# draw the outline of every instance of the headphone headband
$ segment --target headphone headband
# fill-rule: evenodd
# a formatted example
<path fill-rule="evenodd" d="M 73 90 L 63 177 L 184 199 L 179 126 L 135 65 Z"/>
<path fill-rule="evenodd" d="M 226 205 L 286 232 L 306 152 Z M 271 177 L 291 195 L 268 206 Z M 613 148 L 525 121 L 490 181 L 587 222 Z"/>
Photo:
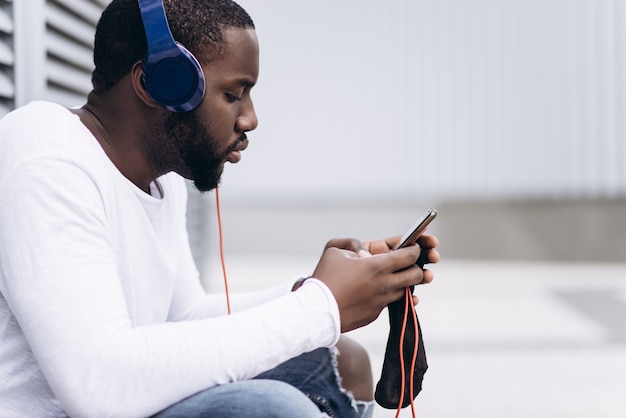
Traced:
<path fill-rule="evenodd" d="M 198 106 L 204 97 L 205 84 L 203 71 L 199 63 L 192 53 L 174 40 L 170 30 L 162 0 L 138 0 L 147 41 L 147 52 L 142 62 L 144 81 L 147 90 L 154 99 L 169 110 L 175 112 L 187 112 Z"/>

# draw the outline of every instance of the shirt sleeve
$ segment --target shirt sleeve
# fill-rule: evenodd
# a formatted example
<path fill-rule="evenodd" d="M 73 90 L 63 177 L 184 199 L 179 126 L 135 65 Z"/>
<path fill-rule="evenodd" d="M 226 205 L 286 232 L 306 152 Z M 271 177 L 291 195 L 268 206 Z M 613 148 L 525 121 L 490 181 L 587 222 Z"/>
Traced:
<path fill-rule="evenodd" d="M 199 391 L 216 385 L 250 378 L 304 352 L 336 343 L 340 332 L 337 306 L 327 286 L 312 278 L 296 292 L 287 292 L 269 301 L 230 315 L 133 327 L 117 275 L 114 251 L 110 248 L 101 198 L 93 181 L 82 169 L 62 161 L 51 160 L 28 165 L 0 182 L 0 230 L 4 232 L 0 249 L 0 289 L 18 322 L 44 375 L 63 408 L 72 416 L 148 416 Z M 53 181 L 46 173 L 55 173 Z"/>

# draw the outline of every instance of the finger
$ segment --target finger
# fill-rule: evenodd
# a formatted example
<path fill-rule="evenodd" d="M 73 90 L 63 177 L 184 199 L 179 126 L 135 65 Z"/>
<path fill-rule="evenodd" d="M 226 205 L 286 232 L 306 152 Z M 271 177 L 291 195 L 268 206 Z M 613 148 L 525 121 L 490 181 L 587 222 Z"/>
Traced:
<path fill-rule="evenodd" d="M 425 264 L 431 263 L 435 263 L 439 262 L 440 258 L 440 255 L 438 251 L 434 249 L 426 249 L 422 248 L 417 264 L 421 267 Z"/>
<path fill-rule="evenodd" d="M 423 283 L 423 270 L 414 264 L 409 267 L 403 270 L 397 271 L 393 274 L 393 279 L 388 283 L 390 284 L 389 288 L 394 290 L 394 292 L 399 292 L 398 297 L 399 299 L 401 297 L 407 287 L 411 287 Z"/>
<path fill-rule="evenodd" d="M 326 244 L 325 249 L 331 248 L 332 247 L 352 251 L 357 253 L 364 248 L 360 240 L 351 238 L 340 238 L 338 239 L 332 239 Z"/>
<path fill-rule="evenodd" d="M 423 234 L 418 238 L 417 243 L 420 247 L 425 248 L 435 248 L 439 245 L 439 241 L 437 237 L 433 235 Z"/>
<path fill-rule="evenodd" d="M 370 252 L 365 249 L 360 249 L 357 254 L 359 258 L 370 257 L 373 255 Z"/>
<path fill-rule="evenodd" d="M 379 258 L 385 262 L 386 271 L 392 272 L 399 271 L 416 264 L 421 252 L 420 246 L 409 246 L 404 248 L 383 254 L 378 254 L 374 256 Z"/>
<path fill-rule="evenodd" d="M 396 246 L 399 241 L 400 237 L 392 237 L 384 239 L 367 242 L 364 246 L 372 254 L 383 254 L 388 252 L 392 250 Z"/>
<path fill-rule="evenodd" d="M 395 237 L 391 237 L 384 239 L 384 241 L 389 251 L 395 248 L 399 245 L 401 237 L 402 236 L 393 236 Z"/>
<path fill-rule="evenodd" d="M 412 301 L 414 306 L 418 305 L 419 301 L 419 299 L 416 295 L 412 295 Z"/>
<path fill-rule="evenodd" d="M 434 279 L 434 274 L 432 271 L 432 270 L 427 269 L 423 269 L 422 280 L 419 284 L 426 284 L 431 283 Z"/>

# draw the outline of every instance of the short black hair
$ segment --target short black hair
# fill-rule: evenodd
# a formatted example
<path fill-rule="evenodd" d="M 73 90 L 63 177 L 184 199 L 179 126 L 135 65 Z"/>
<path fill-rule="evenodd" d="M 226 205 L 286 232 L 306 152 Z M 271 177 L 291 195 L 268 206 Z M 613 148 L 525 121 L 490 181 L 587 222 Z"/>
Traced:
<path fill-rule="evenodd" d="M 96 27 L 94 46 L 94 60 L 95 68 L 92 74 L 92 83 L 94 91 L 101 94 L 109 90 L 131 71 L 133 65 L 145 56 L 147 49 L 146 38 L 137 0 L 113 0 L 104 10 Z M 244 9 L 232 0 L 163 0 L 171 32 L 175 40 L 185 46 L 202 63 L 207 63 L 220 57 L 223 51 L 223 39 L 222 34 L 225 29 L 240 28 L 255 28 L 252 19 Z"/>

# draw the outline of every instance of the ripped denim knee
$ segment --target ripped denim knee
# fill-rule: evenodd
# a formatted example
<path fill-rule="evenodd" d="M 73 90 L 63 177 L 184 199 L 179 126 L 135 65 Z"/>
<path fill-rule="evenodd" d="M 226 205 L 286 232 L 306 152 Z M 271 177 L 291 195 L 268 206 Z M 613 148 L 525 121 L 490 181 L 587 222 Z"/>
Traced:
<path fill-rule="evenodd" d="M 320 348 L 301 355 L 285 362 L 275 368 L 261 374 L 255 378 L 280 380 L 290 384 L 303 392 L 317 405 L 320 410 L 332 418 L 372 418 L 374 410 L 374 402 L 356 401 L 351 393 L 341 387 L 341 380 L 337 370 L 336 349 Z"/>

